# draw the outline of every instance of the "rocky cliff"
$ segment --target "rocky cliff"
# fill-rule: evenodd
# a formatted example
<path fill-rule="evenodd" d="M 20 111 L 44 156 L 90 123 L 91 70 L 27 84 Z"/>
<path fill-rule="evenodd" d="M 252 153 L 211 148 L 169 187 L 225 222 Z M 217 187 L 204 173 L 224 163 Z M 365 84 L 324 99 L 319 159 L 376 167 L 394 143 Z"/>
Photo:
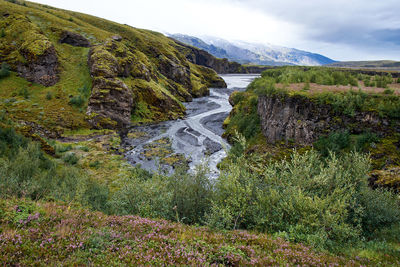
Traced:
<path fill-rule="evenodd" d="M 331 105 L 327 105 L 319 104 L 304 96 L 296 95 L 289 97 L 272 96 L 260 96 L 258 100 L 258 105 L 257 110 L 260 117 L 261 130 L 268 142 L 273 143 L 283 140 L 305 145 L 310 145 L 316 141 L 319 137 L 333 131 L 348 129 L 351 133 L 358 134 L 367 131 L 376 132 L 379 136 L 389 130 L 389 124 L 387 120 L 379 117 L 378 114 L 371 112 L 358 112 L 352 116 L 345 115 L 339 112 L 335 112 Z"/>

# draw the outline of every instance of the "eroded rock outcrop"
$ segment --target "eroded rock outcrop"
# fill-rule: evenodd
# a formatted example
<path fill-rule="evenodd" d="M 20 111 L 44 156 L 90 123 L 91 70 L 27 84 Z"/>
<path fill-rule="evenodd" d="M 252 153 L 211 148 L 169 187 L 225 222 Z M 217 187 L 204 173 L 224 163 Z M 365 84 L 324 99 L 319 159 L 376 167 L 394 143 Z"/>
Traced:
<path fill-rule="evenodd" d="M 43 40 L 43 42 L 40 46 L 40 51 L 36 50 L 32 47 L 30 45 L 34 46 L 39 44 L 33 42 L 27 44 L 19 51 L 26 61 L 17 65 L 17 70 L 20 75 L 29 81 L 34 82 L 41 84 L 45 86 L 51 86 L 57 83 L 59 79 L 57 70 L 58 66 L 58 61 L 56 52 L 54 46 L 47 40 Z"/>
<path fill-rule="evenodd" d="M 120 67 L 116 58 L 108 51 L 104 45 L 100 45 L 92 48 L 89 53 L 88 61 L 90 72 L 93 78 L 92 91 L 89 101 L 87 110 L 88 120 L 91 125 L 95 128 L 124 128 L 130 124 L 130 119 L 133 102 L 133 97 L 132 92 L 124 82 L 117 78 L 120 70 Z"/>
<path fill-rule="evenodd" d="M 8 62 L 11 65 L 12 69 L 17 71 L 19 75 L 25 78 L 29 81 L 41 84 L 45 86 L 51 86 L 58 82 L 58 59 L 56 51 L 53 44 L 51 42 L 36 25 L 31 22 L 28 18 L 22 15 L 9 15 L 0 23 L 5 36 L 0 41 L 0 60 Z M 13 36 L 17 36 L 19 38 L 14 38 Z"/>
<path fill-rule="evenodd" d="M 88 39 L 87 39 L 83 36 L 77 33 L 75 33 L 68 31 L 64 31 L 61 35 L 60 39 L 60 43 L 64 43 L 69 44 L 73 46 L 82 47 L 90 47 L 90 43 Z"/>
<path fill-rule="evenodd" d="M 266 137 L 268 142 L 273 143 L 283 140 L 289 141 L 290 140 L 300 144 L 309 145 L 316 141 L 318 137 L 329 132 L 343 129 L 347 129 L 354 133 L 360 133 L 366 131 L 376 132 L 379 135 L 385 132 L 385 128 L 388 126 L 388 122 L 374 113 L 362 112 L 358 112 L 352 116 L 339 114 L 333 110 L 332 106 L 318 104 L 306 97 L 298 95 L 282 97 L 278 96 L 261 96 L 258 100 L 258 113 L 260 117 L 262 133 Z"/>

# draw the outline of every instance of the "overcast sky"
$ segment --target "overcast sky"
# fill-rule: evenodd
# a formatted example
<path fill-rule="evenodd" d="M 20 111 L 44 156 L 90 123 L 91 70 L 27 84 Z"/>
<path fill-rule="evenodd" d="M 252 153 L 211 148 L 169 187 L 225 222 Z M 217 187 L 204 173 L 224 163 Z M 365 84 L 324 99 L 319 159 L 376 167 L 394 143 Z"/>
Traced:
<path fill-rule="evenodd" d="M 83 12 L 140 28 L 144 28 L 169 33 L 181 33 L 196 36 L 209 35 L 231 40 L 241 40 L 249 42 L 268 43 L 301 49 L 322 54 L 336 60 L 370 60 L 387 59 L 400 60 L 400 0 L 394 0 L 135 0 L 131 1 L 115 0 L 110 1 L 92 0 L 36 0 L 38 2 L 65 9 Z"/>

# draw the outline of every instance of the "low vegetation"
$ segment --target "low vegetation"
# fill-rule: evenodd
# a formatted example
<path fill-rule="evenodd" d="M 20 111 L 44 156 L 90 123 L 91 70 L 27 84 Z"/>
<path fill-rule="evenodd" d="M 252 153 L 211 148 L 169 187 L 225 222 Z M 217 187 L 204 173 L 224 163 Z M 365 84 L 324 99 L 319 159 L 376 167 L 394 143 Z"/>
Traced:
<path fill-rule="evenodd" d="M 281 264 L 291 262 L 310 264 L 316 260 L 340 264 L 352 264 L 350 259 L 356 256 L 361 257 L 356 262 L 373 265 L 378 263 L 395 264 L 399 256 L 396 250 L 400 217 L 398 197 L 382 189 L 374 190 L 368 187 L 366 177 L 370 165 L 368 157 L 357 152 L 347 153 L 338 158 L 333 152 L 324 158 L 313 150 L 302 155 L 295 151 L 289 160 L 264 165 L 257 157 L 249 157 L 243 154 L 229 163 L 229 170 L 224 171 L 215 182 L 209 181 L 205 168 L 199 168 L 195 174 L 177 171 L 173 176 L 154 174 L 132 167 L 129 173 L 107 184 L 91 179 L 88 170 L 82 169 L 81 164 L 72 160 L 71 147 L 67 145 L 58 146 L 57 153 L 68 155 L 59 160 L 50 158 L 41 152 L 38 146 L 9 129 L 1 129 L 0 189 L 2 201 L 0 218 L 3 240 L 1 248 L 6 259 L 33 264 L 38 258 L 55 263 L 68 256 L 72 263 L 100 263 L 107 259 L 118 259 L 121 263 L 130 260 L 140 263 L 140 258 L 152 256 L 161 260 L 159 264 L 168 262 L 192 264 L 190 259 L 202 259 L 210 264 L 218 262 L 224 264 L 277 263 Z M 69 209 L 67 205 L 79 205 L 108 214 L 125 215 L 136 215 L 149 218 L 161 218 L 182 223 L 206 225 L 215 230 L 200 229 L 130 216 L 110 217 L 78 208 Z M 134 234 L 124 224 L 143 221 L 152 222 L 144 228 L 140 227 Z M 178 243 L 195 254 L 172 256 Z M 243 231 L 221 233 L 218 229 L 234 230 L 245 229 L 273 235 L 251 234 Z M 343 254 L 339 259 L 313 250 Z M 251 235 L 252 239 L 243 238 L 226 240 L 238 234 Z M 138 240 L 130 238 L 132 234 L 144 239 L 146 243 L 139 245 Z M 47 253 L 36 254 L 41 244 L 46 248 Z M 311 250 L 301 245 L 291 245 L 287 241 L 312 246 Z M 57 222 L 66 220 L 65 215 L 71 220 L 61 227 Z M 160 234 L 172 236 L 164 241 L 158 239 Z M 259 242 L 272 242 L 270 246 L 258 246 Z M 29 247 L 31 252 L 17 254 L 17 249 L 25 251 Z M 240 145 L 246 150 L 247 143 L 242 139 Z M 148 236 L 155 228 L 159 229 L 153 237 Z M 16 244 L 8 241 L 15 238 L 22 241 Z M 44 233 L 39 236 L 33 234 L 35 229 Z M 87 214 L 84 221 L 79 221 L 81 214 Z M 286 247 L 281 255 L 279 243 Z M 153 250 L 162 246 L 169 251 Z M 61 204 L 50 204 L 49 199 Z M 163 226 L 171 229 L 164 233 Z M 157 228 L 157 223 L 162 223 L 163 227 Z M 119 257 L 125 253 L 130 257 Z M 78 147 L 82 151 L 89 149 Z"/>

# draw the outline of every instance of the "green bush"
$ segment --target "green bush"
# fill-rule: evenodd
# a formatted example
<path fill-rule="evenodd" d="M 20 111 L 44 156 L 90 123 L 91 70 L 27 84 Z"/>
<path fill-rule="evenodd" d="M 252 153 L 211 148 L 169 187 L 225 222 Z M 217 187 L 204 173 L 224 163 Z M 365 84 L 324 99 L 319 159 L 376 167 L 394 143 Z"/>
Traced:
<path fill-rule="evenodd" d="M 10 75 L 10 66 L 5 62 L 4 61 L 1 65 L 0 72 L 0 79 L 7 77 Z"/>
<path fill-rule="evenodd" d="M 69 105 L 71 105 L 79 108 L 83 106 L 85 102 L 85 99 L 80 95 L 72 97 L 69 101 Z"/>
<path fill-rule="evenodd" d="M 65 152 L 72 150 L 72 145 L 70 144 L 64 145 L 66 144 L 59 144 L 55 145 L 55 151 L 57 155 L 58 153 L 58 155 Z"/>
<path fill-rule="evenodd" d="M 14 129 L 10 128 L 1 128 L 0 126 L 0 157 L 4 157 L 8 158 L 13 159 L 18 152 L 20 148 L 24 149 L 26 148 L 28 144 L 28 140 L 20 135 L 17 134 Z"/>
<path fill-rule="evenodd" d="M 63 161 L 66 163 L 71 164 L 69 165 L 74 165 L 78 163 L 79 159 L 76 155 L 75 153 L 71 152 L 68 153 L 64 155 L 66 156 L 63 157 Z"/>
<path fill-rule="evenodd" d="M 231 115 L 229 124 L 227 130 L 229 132 L 233 131 L 233 129 L 237 130 L 238 132 L 242 134 L 248 139 L 250 139 L 255 136 L 261 131 L 260 126 L 260 120 L 257 111 L 258 98 L 257 95 L 252 95 L 247 97 L 242 101 L 235 104 L 235 112 Z M 239 98 L 240 95 L 236 96 Z"/>
<path fill-rule="evenodd" d="M 389 95 L 390 95 L 394 94 L 394 90 L 389 88 L 386 88 L 383 93 Z"/>
<path fill-rule="evenodd" d="M 331 153 L 329 152 L 337 153 L 341 151 L 342 149 L 347 148 L 350 146 L 350 135 L 348 131 L 337 131 L 339 132 L 334 132 L 330 134 L 326 137 L 321 137 L 314 143 L 314 147 L 325 157 L 329 155 Z"/>
<path fill-rule="evenodd" d="M 46 100 L 50 100 L 54 97 L 53 96 L 52 92 L 48 91 L 50 92 L 47 92 L 46 96 Z"/>
<path fill-rule="evenodd" d="M 4 28 L 2 28 L 0 32 L 0 38 L 4 38 L 6 36 Z"/>
<path fill-rule="evenodd" d="M 387 191 L 375 191 L 368 187 L 367 180 L 367 175 L 369 168 L 369 159 L 365 156 L 355 152 L 342 154 L 339 158 L 332 153 L 327 157 L 322 159 L 314 150 L 301 155 L 295 152 L 289 160 L 266 165 L 254 165 L 254 161 L 250 162 L 243 157 L 221 174 L 215 185 L 215 194 L 210 212 L 206 216 L 206 223 L 213 227 L 229 229 L 239 228 L 254 229 L 271 233 L 276 233 L 292 241 L 305 243 L 320 248 L 337 248 L 349 243 L 361 241 L 373 232 L 388 227 L 400 221 L 399 200 L 391 193 Z M 343 137 L 345 143 L 348 137 Z"/>
<path fill-rule="evenodd" d="M 379 141 L 379 139 L 374 133 L 368 132 L 356 135 L 351 136 L 347 130 L 342 131 L 335 131 L 331 133 L 327 136 L 321 136 L 314 144 L 314 148 L 324 157 L 329 156 L 332 152 L 337 154 L 343 152 L 348 152 L 353 151 L 364 152 L 365 148 L 369 146 L 371 143 L 375 143 Z"/>
<path fill-rule="evenodd" d="M 68 165 L 67 166 L 61 165 L 48 157 L 40 150 L 40 146 L 19 135 L 12 129 L 6 129 L 0 128 L 0 198 L 19 197 L 24 197 L 36 200 L 46 198 L 51 198 L 63 201 L 74 201 L 90 207 L 97 210 L 107 211 L 108 197 L 109 193 L 107 187 L 89 179 L 78 169 Z"/>
<path fill-rule="evenodd" d="M 18 95 L 24 97 L 25 99 L 29 99 L 30 93 L 26 87 L 22 87 L 24 88 L 20 88 L 18 91 Z"/>
<path fill-rule="evenodd" d="M 172 200 L 171 204 L 175 207 L 177 216 L 179 217 L 175 218 L 181 222 L 192 224 L 197 223 L 201 223 L 205 213 L 209 210 L 212 193 L 212 186 L 208 176 L 207 169 L 204 167 L 199 167 L 195 173 L 196 174 L 189 174 L 184 170 L 179 171 L 177 172 L 169 178 L 169 188 L 172 195 Z"/>

